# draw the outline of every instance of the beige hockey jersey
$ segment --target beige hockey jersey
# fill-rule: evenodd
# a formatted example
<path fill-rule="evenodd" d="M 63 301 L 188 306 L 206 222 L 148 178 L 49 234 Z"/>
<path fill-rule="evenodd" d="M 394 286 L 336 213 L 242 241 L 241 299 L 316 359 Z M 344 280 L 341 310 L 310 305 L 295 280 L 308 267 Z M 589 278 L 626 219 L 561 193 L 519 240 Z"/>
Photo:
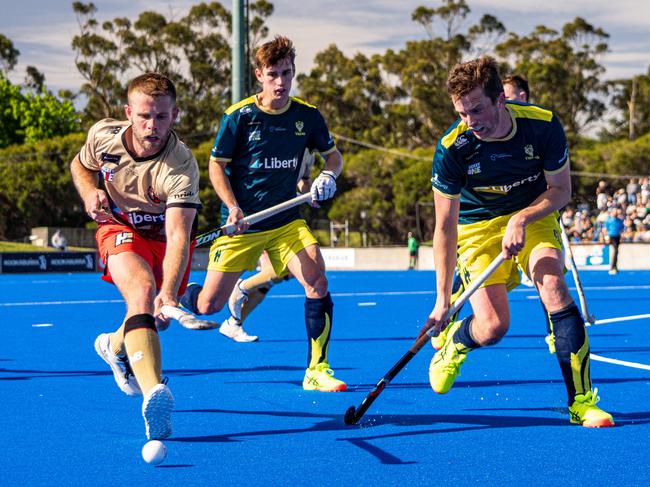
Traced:
<path fill-rule="evenodd" d="M 129 152 L 125 139 L 125 133 L 131 122 L 105 119 L 96 123 L 89 131 L 87 139 L 79 154 L 80 161 L 87 169 L 100 172 L 100 178 L 109 198 L 113 215 L 119 221 L 129 226 L 145 237 L 160 240 L 165 240 L 164 229 L 165 209 L 171 207 L 200 208 L 199 189 L 199 171 L 197 162 L 190 150 L 173 131 L 166 145 L 158 154 L 145 158 L 140 158 Z"/>

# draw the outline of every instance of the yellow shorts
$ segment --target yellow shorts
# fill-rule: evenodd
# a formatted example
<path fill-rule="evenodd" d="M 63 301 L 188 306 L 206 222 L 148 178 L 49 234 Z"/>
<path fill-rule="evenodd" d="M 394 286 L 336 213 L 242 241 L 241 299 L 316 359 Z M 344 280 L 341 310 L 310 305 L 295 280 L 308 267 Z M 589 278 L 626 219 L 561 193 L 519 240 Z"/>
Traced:
<path fill-rule="evenodd" d="M 458 272 L 466 286 L 486 268 L 501 252 L 502 239 L 508 222 L 514 213 L 483 221 L 458 226 Z M 538 249 L 551 248 L 562 250 L 561 231 L 558 221 L 559 213 L 553 212 L 545 217 L 526 226 L 526 238 L 524 247 L 515 258 L 503 262 L 485 282 L 482 287 L 493 284 L 505 284 L 508 290 L 515 288 L 521 281 L 517 266 L 528 274 L 528 265 L 531 254 Z"/>
<path fill-rule="evenodd" d="M 278 276 L 284 275 L 288 262 L 298 253 L 310 245 L 318 245 L 317 241 L 310 231 L 304 220 L 299 219 L 276 229 L 254 233 L 219 237 L 211 246 L 209 256 L 208 271 L 241 272 L 245 270 L 253 270 L 257 265 L 258 260 L 263 251 L 266 250 L 274 270 Z"/>

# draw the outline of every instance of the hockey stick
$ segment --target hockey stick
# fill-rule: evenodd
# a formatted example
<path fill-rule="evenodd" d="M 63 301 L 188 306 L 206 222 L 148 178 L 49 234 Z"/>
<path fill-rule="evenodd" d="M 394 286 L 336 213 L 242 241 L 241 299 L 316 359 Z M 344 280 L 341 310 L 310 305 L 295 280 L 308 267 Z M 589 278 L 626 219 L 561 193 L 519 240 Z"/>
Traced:
<path fill-rule="evenodd" d="M 569 265 L 577 289 L 580 305 L 584 320 L 588 326 L 595 323 L 596 319 L 594 316 L 589 313 L 583 288 L 581 283 L 568 237 L 565 231 L 565 228 L 563 224 L 560 220 L 562 242 L 569 258 Z"/>
<path fill-rule="evenodd" d="M 166 305 L 162 305 L 161 310 L 162 314 L 179 322 L 184 327 L 193 330 L 207 330 L 219 327 L 219 323 L 201 319 L 186 311 L 177 307 Z"/>
<path fill-rule="evenodd" d="M 435 328 L 433 327 L 420 336 L 411 347 L 380 380 L 373 389 L 366 396 L 358 407 L 350 406 L 347 410 L 344 416 L 344 421 L 346 425 L 352 425 L 357 423 L 385 388 L 396 376 L 402 369 L 420 350 L 435 333 Z M 466 289 L 451 306 L 448 312 L 448 316 L 451 316 L 459 310 L 470 297 L 487 279 L 504 260 L 503 254 L 499 254 L 490 264 Z"/>
<path fill-rule="evenodd" d="M 291 208 L 311 201 L 311 193 L 306 193 L 261 211 L 245 217 L 243 220 L 252 225 Z M 211 243 L 222 235 L 228 235 L 235 231 L 235 225 L 229 224 L 202 234 L 196 237 L 195 241 L 197 247 L 203 246 Z"/>

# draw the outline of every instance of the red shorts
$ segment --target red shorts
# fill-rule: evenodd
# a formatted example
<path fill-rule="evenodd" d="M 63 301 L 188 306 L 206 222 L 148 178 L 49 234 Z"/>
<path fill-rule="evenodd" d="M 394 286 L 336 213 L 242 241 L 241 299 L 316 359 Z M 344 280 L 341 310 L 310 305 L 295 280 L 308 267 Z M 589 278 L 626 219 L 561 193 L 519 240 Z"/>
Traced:
<path fill-rule="evenodd" d="M 114 255 L 124 252 L 132 252 L 143 258 L 148 263 L 154 274 L 157 289 L 161 288 L 163 277 L 163 261 L 166 250 L 166 242 L 157 241 L 145 238 L 135 232 L 129 226 L 118 224 L 102 224 L 95 234 L 99 252 L 104 268 L 103 280 L 112 284 L 113 283 L 107 263 L 109 255 Z M 188 264 L 186 269 L 178 292 L 179 296 L 184 293 L 189 278 L 192 256 L 195 245 L 192 241 L 189 252 Z"/>

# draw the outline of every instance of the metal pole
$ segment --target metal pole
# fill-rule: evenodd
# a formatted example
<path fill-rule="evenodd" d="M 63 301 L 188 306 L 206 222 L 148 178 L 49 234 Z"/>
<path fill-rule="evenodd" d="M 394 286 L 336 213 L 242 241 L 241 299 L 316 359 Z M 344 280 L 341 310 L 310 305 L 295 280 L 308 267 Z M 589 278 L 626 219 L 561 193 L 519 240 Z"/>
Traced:
<path fill-rule="evenodd" d="M 245 31 L 244 21 L 245 17 L 244 12 L 244 0 L 233 0 L 232 5 L 232 63 L 231 78 L 232 104 L 236 103 L 245 97 L 244 91 L 245 77 L 244 71 L 246 66 L 245 51 Z"/>

